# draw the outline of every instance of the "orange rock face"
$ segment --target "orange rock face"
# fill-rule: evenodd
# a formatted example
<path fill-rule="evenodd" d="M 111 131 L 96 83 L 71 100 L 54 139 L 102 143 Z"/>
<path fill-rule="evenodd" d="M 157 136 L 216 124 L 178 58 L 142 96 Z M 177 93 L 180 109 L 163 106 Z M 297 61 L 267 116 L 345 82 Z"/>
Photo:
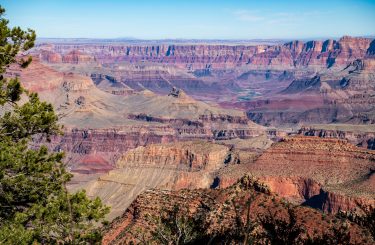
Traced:
<path fill-rule="evenodd" d="M 62 62 L 65 63 L 77 64 L 82 63 L 87 63 L 95 61 L 94 57 L 91 56 L 83 53 L 79 51 L 74 50 L 63 56 L 62 57 Z"/>
<path fill-rule="evenodd" d="M 317 137 L 295 137 L 289 138 L 282 142 L 277 143 L 260 156 L 255 163 L 247 169 L 251 172 L 259 175 L 262 180 L 270 185 L 271 190 L 285 197 L 302 198 L 308 205 L 316 207 L 328 212 L 334 213 L 340 210 L 351 210 L 363 204 L 370 205 L 375 205 L 374 197 L 375 193 L 372 187 L 372 172 L 375 167 L 375 153 L 371 151 L 367 151 L 340 140 L 334 139 L 324 139 Z"/>
<path fill-rule="evenodd" d="M 259 179 L 267 184 L 273 192 L 277 194 L 290 200 L 294 200 L 296 201 L 303 202 L 307 199 L 309 199 L 315 195 L 319 195 L 322 185 L 315 181 L 311 179 L 300 177 L 286 177 L 268 176 L 264 176 Z"/>

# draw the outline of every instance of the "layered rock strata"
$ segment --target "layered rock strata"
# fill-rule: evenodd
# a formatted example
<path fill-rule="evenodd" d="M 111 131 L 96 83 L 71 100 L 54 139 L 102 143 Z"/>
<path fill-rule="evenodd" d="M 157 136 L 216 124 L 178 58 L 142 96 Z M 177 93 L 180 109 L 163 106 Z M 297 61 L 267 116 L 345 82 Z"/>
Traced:
<path fill-rule="evenodd" d="M 274 145 L 263 153 L 256 161 L 246 169 L 251 172 L 270 185 L 272 190 L 286 197 L 298 198 L 298 196 L 308 205 L 318 208 L 330 213 L 335 213 L 341 210 L 352 210 L 360 207 L 364 205 L 375 205 L 375 196 L 373 179 L 373 172 L 375 168 L 375 156 L 374 152 L 361 149 L 350 144 L 345 141 L 334 139 L 324 139 L 317 137 L 300 137 L 287 138 L 287 139 Z"/>
<path fill-rule="evenodd" d="M 86 62 L 94 59 L 100 63 L 117 62 L 127 62 L 136 63 L 142 61 L 157 63 L 171 64 L 191 70 L 208 69 L 226 69 L 244 65 L 263 66 L 278 66 L 289 67 L 308 66 L 329 67 L 335 65 L 344 66 L 351 61 L 365 56 L 372 40 L 368 38 L 356 38 L 345 36 L 339 40 L 313 41 L 305 42 L 299 41 L 295 41 L 281 45 L 276 45 L 272 46 L 268 45 L 249 46 L 241 45 L 212 45 L 208 44 L 182 45 L 144 45 L 140 46 L 134 45 L 111 45 L 77 44 L 73 45 L 65 44 L 57 44 L 44 48 L 40 45 L 39 49 L 44 50 L 40 55 L 42 60 L 52 63 L 57 63 L 62 62 L 69 63 Z"/>
<path fill-rule="evenodd" d="M 375 125 L 353 125 L 337 124 L 339 125 L 332 124 L 327 125 L 308 125 L 304 126 L 299 130 L 299 134 L 307 136 L 316 136 L 324 138 L 335 138 L 344 140 L 348 140 L 352 144 L 372 150 L 375 150 Z"/>
<path fill-rule="evenodd" d="M 128 151 L 117 160 L 116 165 L 116 169 L 110 171 L 106 174 L 102 175 L 96 180 L 90 182 L 82 186 L 87 190 L 88 195 L 101 197 L 106 204 L 111 206 L 111 213 L 109 218 L 113 218 L 121 214 L 124 208 L 128 207 L 131 203 L 142 191 L 152 188 L 158 188 L 170 190 L 176 190 L 184 188 L 194 189 L 201 188 L 210 188 L 214 181 L 214 173 L 215 171 L 228 165 L 236 163 L 236 158 L 231 150 L 228 146 L 214 144 L 202 141 L 195 141 L 191 142 L 183 142 L 142 146 Z"/>

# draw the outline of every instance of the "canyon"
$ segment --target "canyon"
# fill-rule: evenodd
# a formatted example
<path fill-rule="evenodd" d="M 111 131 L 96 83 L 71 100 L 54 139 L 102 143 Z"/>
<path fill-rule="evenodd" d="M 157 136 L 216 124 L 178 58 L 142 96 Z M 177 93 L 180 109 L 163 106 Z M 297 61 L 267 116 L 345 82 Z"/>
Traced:
<path fill-rule="evenodd" d="M 370 38 L 360 38 L 345 36 L 338 40 L 312 41 L 293 41 L 283 44 L 270 45 L 264 44 L 253 45 L 171 44 L 148 45 L 120 44 L 69 44 L 64 43 L 46 44 L 40 43 L 34 53 L 40 60 L 61 71 L 78 73 L 91 76 L 100 89 L 115 94 L 125 94 L 147 89 L 159 94 L 168 94 L 173 87 L 182 89 L 195 99 L 217 103 L 223 107 L 245 110 L 249 118 L 258 123 L 268 126 L 276 126 L 303 123 L 322 123 L 373 124 L 374 87 L 371 82 L 374 78 L 374 40 Z"/>
<path fill-rule="evenodd" d="M 298 214 L 298 222 L 302 222 L 303 215 L 311 217 L 305 227 L 311 236 L 315 227 L 321 235 L 340 212 L 354 212 L 362 215 L 364 210 L 375 205 L 375 127 L 375 41 L 370 38 L 344 36 L 338 40 L 294 41 L 283 43 L 259 43 L 255 44 L 237 43 L 151 43 L 146 41 L 137 43 L 83 42 L 40 42 L 29 52 L 34 60 L 27 69 L 21 70 L 10 66 L 5 76 L 20 78 L 24 87 L 53 105 L 63 127 L 63 134 L 52 137 L 49 143 L 35 137 L 34 144 L 46 144 L 55 152 L 65 151 L 67 168 L 75 175 L 68 187 L 71 192 L 84 188 L 89 197 L 99 197 L 112 209 L 107 218 L 113 222 L 105 228 L 104 244 L 117 244 L 137 239 L 125 230 L 148 229 L 149 225 L 142 215 L 147 213 L 156 214 L 161 209 L 185 202 L 190 205 L 189 210 L 200 210 L 199 202 L 210 207 L 213 225 L 208 228 L 211 232 L 218 232 L 218 219 L 212 214 L 222 209 L 226 199 L 234 197 L 243 206 L 250 192 L 256 196 L 253 216 L 264 214 L 267 210 L 257 206 L 262 202 L 274 212 L 287 213 L 284 202 L 290 203 Z M 352 240 L 363 238 L 361 227 L 351 224 Z M 256 184 L 256 190 L 241 184 L 247 178 Z M 223 222 L 227 228 L 234 223 L 230 214 Z M 238 189 L 244 195 L 235 196 Z"/>

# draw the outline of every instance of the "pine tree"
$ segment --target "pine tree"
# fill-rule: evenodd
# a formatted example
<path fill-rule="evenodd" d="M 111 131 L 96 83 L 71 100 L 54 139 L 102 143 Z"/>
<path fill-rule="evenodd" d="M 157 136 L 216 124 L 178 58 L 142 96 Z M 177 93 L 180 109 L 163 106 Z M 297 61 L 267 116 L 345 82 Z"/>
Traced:
<path fill-rule="evenodd" d="M 101 238 L 95 224 L 103 219 L 110 210 L 102 204 L 101 199 L 90 200 L 83 191 L 72 194 L 67 192 L 66 185 L 72 177 L 66 170 L 63 160 L 64 154 L 60 152 L 56 153 L 50 152 L 46 146 L 31 148 L 30 143 L 33 137 L 37 136 L 49 140 L 51 135 L 61 134 L 61 127 L 58 123 L 58 119 L 51 104 L 41 101 L 36 93 L 31 93 L 23 88 L 18 78 L 5 78 L 4 74 L 11 64 L 25 69 L 32 60 L 32 57 L 24 58 L 19 54 L 33 47 L 36 37 L 35 32 L 29 29 L 25 31 L 18 27 L 8 28 L 9 21 L 4 18 L 5 11 L 0 5 L 0 161 L 0 244 L 49 244 L 53 243 L 66 244 L 90 244 L 99 242 Z"/>

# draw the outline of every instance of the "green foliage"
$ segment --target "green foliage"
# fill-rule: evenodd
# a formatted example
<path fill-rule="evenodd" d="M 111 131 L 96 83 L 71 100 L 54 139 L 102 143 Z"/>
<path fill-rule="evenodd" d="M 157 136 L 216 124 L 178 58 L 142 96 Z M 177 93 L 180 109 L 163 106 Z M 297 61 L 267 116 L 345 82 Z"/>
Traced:
<path fill-rule="evenodd" d="M 21 51 L 26 51 L 33 47 L 36 38 L 36 34 L 33 30 L 29 29 L 26 32 L 19 27 L 8 28 L 9 21 L 4 18 L 5 9 L 0 6 L 0 74 L 4 73 L 7 67 L 11 64 L 15 63 L 23 67 L 24 67 L 31 62 L 31 57 L 26 60 L 22 59 L 17 59 L 17 54 Z"/>
<path fill-rule="evenodd" d="M 31 146 L 33 137 L 45 138 L 49 140 L 50 136 L 60 134 L 60 127 L 57 123 L 58 119 L 51 104 L 40 101 L 37 94 L 25 91 L 17 78 L 5 79 L 3 74 L 10 65 L 14 65 L 24 68 L 32 61 L 31 56 L 26 59 L 18 57 L 19 52 L 25 51 L 33 47 L 35 39 L 35 34 L 33 30 L 23 31 L 18 27 L 8 28 L 8 20 L 3 18 L 5 10 L 0 7 L 0 109 L 1 113 L 0 122 L 0 244 L 91 244 L 100 242 L 101 236 L 96 226 L 110 210 L 102 204 L 101 199 L 89 200 L 83 190 L 73 194 L 68 193 L 66 186 L 72 175 L 66 171 L 63 161 L 64 153 L 51 153 L 46 146 Z"/>
<path fill-rule="evenodd" d="M 75 242 L 100 242 L 101 236 L 94 224 L 99 221 L 108 213 L 109 209 L 103 205 L 99 198 L 92 200 L 88 199 L 84 190 L 73 194 L 67 194 L 61 191 L 59 196 L 50 196 L 45 206 L 37 204 L 32 207 L 29 211 L 28 214 L 36 218 L 32 221 L 32 225 L 38 238 L 37 240 L 47 244 L 53 243 L 57 241 L 69 244 Z"/>
<path fill-rule="evenodd" d="M 13 110 L 6 112 L 4 116 L 0 120 L 1 127 L 0 131 L 0 135 L 12 137 L 12 140 L 17 141 L 21 139 L 25 139 L 38 134 L 49 137 L 50 135 L 55 134 L 59 132 L 59 127 L 57 124 L 58 117 L 54 112 L 52 105 L 45 102 L 41 102 L 38 97 L 37 93 L 31 93 L 29 96 L 29 101 L 20 106 L 16 104 L 13 106 Z"/>

